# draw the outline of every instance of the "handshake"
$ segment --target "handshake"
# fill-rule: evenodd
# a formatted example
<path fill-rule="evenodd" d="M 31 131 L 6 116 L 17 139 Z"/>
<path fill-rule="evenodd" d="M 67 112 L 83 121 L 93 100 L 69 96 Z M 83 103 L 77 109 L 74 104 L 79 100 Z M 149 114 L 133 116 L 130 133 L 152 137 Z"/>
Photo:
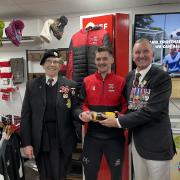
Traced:
<path fill-rule="evenodd" d="M 107 119 L 103 116 L 109 117 L 116 118 L 118 117 L 118 113 L 116 112 L 96 112 L 92 111 L 91 113 L 92 117 L 92 121 L 96 122 L 99 121 Z"/>

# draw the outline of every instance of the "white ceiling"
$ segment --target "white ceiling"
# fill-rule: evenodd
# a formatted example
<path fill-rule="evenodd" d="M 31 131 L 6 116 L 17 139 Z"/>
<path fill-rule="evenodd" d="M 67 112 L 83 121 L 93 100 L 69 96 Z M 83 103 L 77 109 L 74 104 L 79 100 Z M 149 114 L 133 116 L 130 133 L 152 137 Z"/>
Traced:
<path fill-rule="evenodd" d="M 176 3 L 180 3 L 180 0 L 0 0 L 0 18 L 4 18 L 25 17 L 46 16 L 56 15 L 60 15 L 65 14 L 63 15 L 78 13 L 83 13 L 87 14 L 88 12 L 97 11 L 107 10 L 120 9 L 125 9 L 135 7 L 150 5 L 157 5 L 167 3 L 173 4 Z"/>

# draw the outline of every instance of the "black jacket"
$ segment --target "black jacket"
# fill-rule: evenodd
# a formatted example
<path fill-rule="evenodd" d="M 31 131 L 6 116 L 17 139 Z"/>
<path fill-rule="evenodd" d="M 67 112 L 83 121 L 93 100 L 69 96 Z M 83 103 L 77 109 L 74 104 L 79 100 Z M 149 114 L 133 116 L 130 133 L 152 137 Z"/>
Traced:
<path fill-rule="evenodd" d="M 16 133 L 12 134 L 9 140 L 3 139 L 1 139 L 2 143 L 0 146 L 0 179 L 7 180 L 24 180 L 24 178 L 23 163 L 20 151 L 20 144 L 19 137 Z"/>
<path fill-rule="evenodd" d="M 99 26 L 95 26 L 95 27 L 87 29 L 82 29 L 76 33 L 72 36 L 70 45 L 69 50 L 69 58 L 67 68 L 67 74 L 68 79 L 71 79 L 77 82 L 77 87 L 80 89 L 81 86 L 84 78 L 85 77 L 89 75 L 94 73 L 97 69 L 95 63 L 95 52 L 99 46 L 105 46 L 110 47 L 111 45 L 108 32 L 101 27 Z"/>
<path fill-rule="evenodd" d="M 172 134 L 171 126 L 169 116 L 169 99 L 171 94 L 171 90 L 172 86 L 170 76 L 165 72 L 156 67 L 152 66 L 151 68 L 144 78 L 145 81 L 147 82 L 145 88 L 151 89 L 149 99 L 145 107 L 142 108 L 142 109 L 131 112 L 126 115 L 122 117 L 119 117 L 119 121 L 123 128 L 128 128 L 132 129 L 135 146 L 138 152 L 143 158 L 153 160 L 170 160 L 173 156 L 175 152 L 175 149 Z M 126 83 L 127 82 L 125 91 L 127 98 L 129 101 L 130 93 L 132 87 L 135 74 L 135 70 L 131 72 L 127 75 Z"/>
<path fill-rule="evenodd" d="M 42 139 L 42 135 L 44 115 L 46 106 L 46 81 L 45 77 L 41 77 L 34 79 L 27 82 L 25 96 L 23 102 L 21 116 L 22 120 L 21 121 L 21 129 L 20 127 L 21 132 L 22 144 L 23 146 L 32 145 L 34 149 L 35 156 L 37 156 L 39 151 Z M 65 77 L 59 76 L 57 81 L 58 85 L 57 94 L 56 104 L 57 120 L 57 131 L 59 138 L 58 145 L 63 149 L 64 153 L 68 155 L 72 153 L 76 143 L 76 137 L 75 126 L 81 126 L 78 121 L 78 117 L 74 117 L 74 110 L 76 106 L 76 96 L 74 93 L 75 87 L 75 82 L 66 79 Z M 69 90 L 67 97 L 65 97 L 63 92 L 60 92 L 60 88 L 64 87 L 67 86 Z M 74 90 L 72 89 L 70 88 L 74 88 Z"/>

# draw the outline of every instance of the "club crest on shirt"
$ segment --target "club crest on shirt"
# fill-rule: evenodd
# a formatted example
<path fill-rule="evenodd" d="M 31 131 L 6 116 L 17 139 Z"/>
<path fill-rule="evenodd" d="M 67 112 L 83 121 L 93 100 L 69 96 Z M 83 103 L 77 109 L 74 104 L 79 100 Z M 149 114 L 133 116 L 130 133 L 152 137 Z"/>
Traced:
<path fill-rule="evenodd" d="M 95 85 L 92 86 L 92 91 L 95 91 L 96 89 Z"/>
<path fill-rule="evenodd" d="M 108 92 L 115 92 L 115 88 L 114 84 L 108 84 Z"/>

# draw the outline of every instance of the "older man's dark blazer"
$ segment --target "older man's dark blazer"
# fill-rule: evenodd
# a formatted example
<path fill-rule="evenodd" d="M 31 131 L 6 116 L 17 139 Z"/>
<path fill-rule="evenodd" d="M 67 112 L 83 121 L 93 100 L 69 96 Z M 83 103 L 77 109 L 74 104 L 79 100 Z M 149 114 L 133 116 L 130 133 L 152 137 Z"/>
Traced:
<path fill-rule="evenodd" d="M 46 105 L 46 81 L 45 77 L 41 77 L 33 79 L 27 82 L 25 95 L 22 107 L 21 119 L 21 133 L 22 143 L 23 147 L 30 145 L 32 145 L 34 149 L 35 156 L 37 156 L 40 149 L 42 139 L 42 135 L 44 116 Z M 65 77 L 59 76 L 57 81 L 58 85 L 57 92 L 56 106 L 57 118 L 57 132 L 60 138 L 58 144 L 63 150 L 65 154 L 70 155 L 74 148 L 77 140 L 75 130 L 75 126 L 78 126 L 78 118 L 74 117 L 73 111 L 76 106 L 76 97 L 74 94 L 75 91 L 70 88 L 75 88 L 75 82 L 66 79 Z M 68 86 L 70 90 L 68 93 L 68 99 L 63 96 L 64 93 L 60 92 L 60 88 L 64 86 Z"/>
<path fill-rule="evenodd" d="M 146 88 L 151 89 L 150 97 L 145 107 L 140 110 L 130 112 L 123 117 L 119 117 L 119 122 L 123 128 L 127 128 L 132 129 L 135 146 L 138 152 L 143 158 L 153 160 L 171 160 L 175 152 L 175 149 L 172 134 L 171 126 L 169 117 L 168 112 L 169 114 L 169 100 L 171 93 L 172 86 L 170 77 L 167 73 L 160 69 L 156 67 L 152 66 L 144 78 L 145 81 L 147 81 Z M 127 82 L 125 90 L 125 95 L 129 101 L 130 93 L 132 87 L 135 74 L 135 69 L 127 75 L 126 82 Z"/>

